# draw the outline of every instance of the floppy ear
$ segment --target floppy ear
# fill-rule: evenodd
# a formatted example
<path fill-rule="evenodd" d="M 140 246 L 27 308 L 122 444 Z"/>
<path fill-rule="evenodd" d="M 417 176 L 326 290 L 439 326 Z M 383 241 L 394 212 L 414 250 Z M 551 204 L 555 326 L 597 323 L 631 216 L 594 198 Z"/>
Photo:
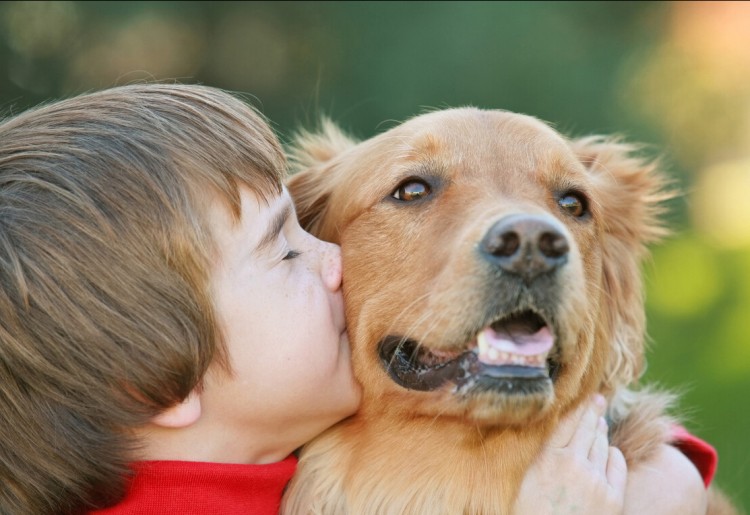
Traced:
<path fill-rule="evenodd" d="M 658 171 L 656 162 L 643 160 L 635 155 L 636 147 L 611 139 L 595 136 L 572 141 L 572 146 L 578 157 L 590 173 L 594 187 L 593 197 L 598 204 L 595 208 L 602 220 L 602 316 L 606 318 L 603 325 L 609 328 L 610 353 L 608 357 L 606 373 L 601 387 L 603 392 L 610 392 L 619 386 L 631 383 L 639 378 L 643 370 L 645 346 L 645 316 L 640 265 L 647 254 L 646 244 L 659 240 L 667 232 L 658 219 L 664 210 L 664 202 L 674 196 L 674 192 L 668 191 L 665 177 Z"/>
<path fill-rule="evenodd" d="M 333 234 L 325 234 L 323 225 L 330 195 L 334 187 L 335 175 L 333 170 L 335 157 L 354 146 L 356 142 L 350 138 L 328 118 L 322 118 L 319 131 L 315 132 L 302 131 L 296 135 L 288 149 L 288 154 L 292 176 L 287 182 L 287 186 L 294 201 L 299 221 L 304 229 L 321 238 L 331 241 Z"/>

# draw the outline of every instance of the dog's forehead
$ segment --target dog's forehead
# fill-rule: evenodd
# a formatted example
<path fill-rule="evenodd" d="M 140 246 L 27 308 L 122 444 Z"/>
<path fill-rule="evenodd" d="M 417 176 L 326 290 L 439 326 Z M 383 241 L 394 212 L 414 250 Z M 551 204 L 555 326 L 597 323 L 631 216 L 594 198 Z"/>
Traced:
<path fill-rule="evenodd" d="M 568 141 L 542 121 L 532 117 L 505 111 L 460 108 L 433 112 L 418 116 L 373 138 L 360 143 L 341 155 L 334 168 L 338 181 L 329 201 L 337 205 L 345 220 L 353 218 L 392 193 L 394 188 L 411 177 L 422 176 L 440 177 L 444 184 L 480 192 L 488 198 L 498 193 L 515 198 L 531 198 L 543 188 L 568 186 L 587 182 L 585 168 L 573 151 Z"/>
<path fill-rule="evenodd" d="M 483 110 L 475 108 L 461 108 L 433 112 L 413 118 L 385 134 L 383 140 L 390 145 L 397 141 L 400 148 L 397 154 L 403 159 L 410 160 L 431 159 L 446 160 L 475 165 L 481 162 L 512 163 L 516 166 L 527 166 L 532 169 L 547 166 L 551 163 L 578 162 L 566 139 L 545 123 L 531 116 L 500 110 Z"/>

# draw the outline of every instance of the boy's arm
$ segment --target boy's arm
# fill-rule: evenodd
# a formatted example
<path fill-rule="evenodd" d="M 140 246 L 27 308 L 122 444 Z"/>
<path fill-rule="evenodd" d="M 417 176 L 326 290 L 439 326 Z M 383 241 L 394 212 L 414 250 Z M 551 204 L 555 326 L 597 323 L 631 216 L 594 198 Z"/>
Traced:
<path fill-rule="evenodd" d="M 658 453 L 648 462 L 641 464 L 630 471 L 626 493 L 625 515 L 657 514 L 676 515 L 706 514 L 708 495 L 706 489 L 710 484 L 716 471 L 718 460 L 717 452 L 710 444 L 692 435 L 680 426 L 674 426 L 672 432 L 672 445 L 662 445 Z"/>
<path fill-rule="evenodd" d="M 706 513 L 708 497 L 704 481 L 695 465 L 676 447 L 664 444 L 650 460 L 630 469 L 625 499 L 625 515 L 702 515 Z"/>

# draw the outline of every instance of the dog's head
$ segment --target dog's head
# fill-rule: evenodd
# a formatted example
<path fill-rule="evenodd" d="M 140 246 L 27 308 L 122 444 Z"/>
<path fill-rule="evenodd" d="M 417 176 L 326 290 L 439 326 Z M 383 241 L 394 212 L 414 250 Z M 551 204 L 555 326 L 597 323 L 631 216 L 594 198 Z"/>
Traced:
<path fill-rule="evenodd" d="M 364 409 L 385 408 L 412 415 L 459 417 L 482 426 L 528 423 L 554 410 L 565 409 L 596 390 L 607 392 L 636 378 L 642 369 L 644 318 L 639 265 L 647 243 L 662 233 L 656 221 L 664 182 L 653 166 L 633 157 L 629 146 L 599 137 L 570 141 L 531 116 L 466 108 L 433 112 L 415 118 L 369 140 L 356 144 L 327 122 L 319 134 L 302 134 L 291 153 L 298 170 L 289 185 L 302 225 L 319 237 L 343 245 L 344 289 L 355 372 L 364 389 Z"/>

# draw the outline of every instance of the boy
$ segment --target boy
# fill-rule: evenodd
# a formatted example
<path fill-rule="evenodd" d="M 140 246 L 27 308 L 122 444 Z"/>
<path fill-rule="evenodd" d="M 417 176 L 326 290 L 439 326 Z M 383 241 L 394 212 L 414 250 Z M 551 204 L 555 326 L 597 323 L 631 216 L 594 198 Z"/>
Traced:
<path fill-rule="evenodd" d="M 0 127 L 0 414 L 0 514 L 79 513 L 102 508 L 101 513 L 276 513 L 283 488 L 295 469 L 293 450 L 356 409 L 360 392 L 351 372 L 341 295 L 341 266 L 338 248 L 313 238 L 299 227 L 288 195 L 282 187 L 285 156 L 265 121 L 241 100 L 207 87 L 151 84 L 120 87 L 51 104 L 7 120 Z M 561 427 L 521 491 L 521 513 L 551 512 L 538 500 L 565 487 L 573 504 L 590 503 L 589 513 L 621 511 L 626 469 L 620 452 L 608 449 L 599 405 L 581 410 Z"/>

